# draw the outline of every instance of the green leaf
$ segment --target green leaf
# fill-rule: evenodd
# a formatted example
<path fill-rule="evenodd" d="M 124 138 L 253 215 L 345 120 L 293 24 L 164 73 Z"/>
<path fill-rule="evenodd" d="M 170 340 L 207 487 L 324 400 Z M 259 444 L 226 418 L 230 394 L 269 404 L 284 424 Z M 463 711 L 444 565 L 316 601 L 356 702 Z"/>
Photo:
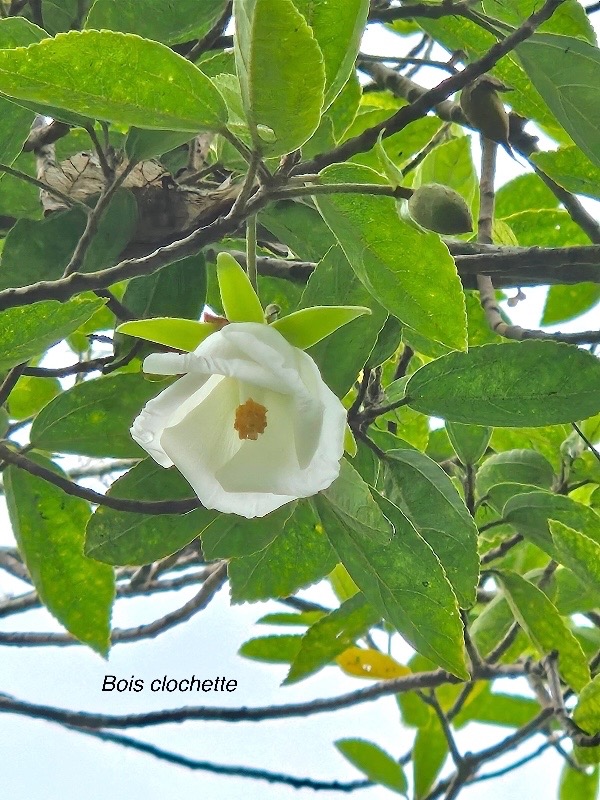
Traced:
<path fill-rule="evenodd" d="M 131 126 L 125 142 L 125 151 L 129 159 L 137 162 L 155 158 L 190 141 L 190 132 L 159 130 L 146 130 Z"/>
<path fill-rule="evenodd" d="M 340 602 L 344 602 L 352 597 L 360 591 L 350 576 L 343 564 L 338 563 L 328 577 L 332 590 Z"/>
<path fill-rule="evenodd" d="M 533 84 L 565 130 L 593 162 L 600 165 L 600 88 L 596 79 L 600 65 L 600 52 L 596 46 L 575 37 L 552 34 L 535 34 L 530 39 L 516 46 L 516 52 Z"/>
<path fill-rule="evenodd" d="M 180 324 L 176 319 L 170 325 L 168 321 L 156 322 L 151 328 L 141 327 L 139 337 L 184 350 L 193 350 L 203 340 L 197 336 L 205 331 L 214 332 L 219 327 L 199 328 L 197 320 L 203 309 L 206 300 L 207 280 L 206 265 L 202 254 L 197 254 L 168 265 L 155 274 L 130 280 L 122 300 L 126 308 L 137 318 L 185 318 Z M 124 341 L 118 333 L 115 339 L 115 350 L 117 357 L 126 353 L 131 346 L 131 341 Z M 185 324 L 188 319 L 193 321 L 192 325 Z M 136 335 L 134 326 L 131 335 Z M 168 340 L 157 338 L 162 336 Z"/>
<path fill-rule="evenodd" d="M 315 132 L 302 148 L 303 157 L 309 159 L 320 153 L 330 150 L 339 142 L 355 118 L 361 98 L 362 92 L 356 72 L 352 72 L 347 82 L 328 109 L 322 116 L 319 126 Z"/>
<path fill-rule="evenodd" d="M 117 374 L 82 382 L 65 391 L 48 404 L 37 416 L 31 428 L 30 438 L 34 447 L 51 452 L 69 453 L 97 457 L 129 458 L 143 456 L 144 450 L 132 440 L 129 429 L 133 421 L 147 401 L 158 394 L 163 385 L 147 381 L 139 374 Z"/>
<path fill-rule="evenodd" d="M 503 450 L 518 449 L 533 449 L 542 454 L 553 466 L 556 472 L 560 470 L 562 462 L 562 457 L 560 453 L 560 449 L 563 442 L 572 432 L 572 427 L 568 425 L 553 425 L 555 426 L 537 427 L 495 428 L 492 435 L 491 444 L 492 449 L 498 452 Z"/>
<path fill-rule="evenodd" d="M 337 396 L 343 397 L 352 386 L 374 347 L 387 313 L 372 297 L 353 271 L 340 246 L 334 245 L 318 263 L 308 282 L 301 299 L 301 306 L 305 308 L 325 302 L 369 307 L 372 313 L 357 319 L 350 327 L 335 332 L 311 348 L 309 353 L 318 365 L 323 379 Z"/>
<path fill-rule="evenodd" d="M 446 575 L 455 592 L 461 607 L 468 608 L 474 605 L 479 577 L 478 534 L 477 528 L 464 503 L 448 475 L 432 460 L 418 451 L 406 450 L 389 450 L 384 465 L 384 493 L 406 516 L 429 545 L 443 566 Z"/>
<path fill-rule="evenodd" d="M 270 663 L 291 663 L 294 659 L 298 651 L 302 637 L 299 635 L 287 634 L 285 635 L 276 635 L 254 638 L 244 643 L 239 650 L 240 655 L 253 660 Z"/>
<path fill-rule="evenodd" d="M 419 728 L 416 735 L 412 752 L 414 783 L 414 792 L 415 800 L 423 800 L 433 785 L 446 760 L 448 753 L 448 743 L 437 718 L 430 717 L 428 725 Z"/>
<path fill-rule="evenodd" d="M 119 333 L 157 343 L 180 350 L 190 352 L 196 349 L 201 342 L 213 333 L 220 330 L 221 326 L 216 323 L 205 323 L 194 320 L 173 318 L 155 318 L 146 320 L 136 320 L 123 323 L 115 329 Z"/>
<path fill-rule="evenodd" d="M 269 206 L 259 214 L 259 221 L 298 257 L 303 260 L 317 262 L 321 261 L 336 244 L 336 239 L 318 211 L 307 204 L 291 201 L 281 201 Z M 310 304 L 314 305 L 323 300 L 317 298 Z M 334 298 L 338 303 L 342 299 Z"/>
<path fill-rule="evenodd" d="M 268 546 L 282 531 L 288 520 L 294 512 L 295 504 L 290 503 L 262 517 L 251 519 L 246 519 L 234 514 L 219 514 L 214 524 L 204 531 L 202 537 L 203 553 L 208 560 L 214 560 L 224 558 L 240 558 L 259 552 Z"/>
<path fill-rule="evenodd" d="M 117 263 L 119 256 L 131 239 L 136 229 L 138 218 L 138 211 L 136 199 L 132 193 L 125 189 L 119 189 L 114 195 L 98 221 L 98 226 L 95 234 L 86 253 L 81 268 L 77 271 L 84 272 L 95 272 L 112 266 Z"/>
<path fill-rule="evenodd" d="M 600 299 L 600 288 L 597 283 L 585 282 L 575 285 L 555 285 L 550 287 L 546 299 L 541 321 L 541 325 L 553 325 L 574 319 L 592 309 Z"/>
<path fill-rule="evenodd" d="M 447 422 L 445 427 L 452 445 L 461 462 L 465 465 L 472 466 L 484 455 L 488 447 L 491 436 L 492 429 L 488 427 L 469 425 L 459 423 Z"/>
<path fill-rule="evenodd" d="M 540 454 L 533 450 L 509 450 L 491 455 L 478 469 L 475 483 L 476 493 L 482 498 L 495 485 L 509 482 L 536 486 L 546 489 L 551 489 L 554 477 L 554 471 L 552 465 Z"/>
<path fill-rule="evenodd" d="M 599 771 L 597 767 L 588 773 L 575 769 L 567 762 L 565 762 L 561 773 L 559 788 L 559 800 L 597 800 L 599 784 Z"/>
<path fill-rule="evenodd" d="M 375 150 L 381 166 L 381 170 L 388 180 L 391 186 L 395 188 L 404 184 L 404 176 L 402 171 L 388 154 L 383 145 L 383 130 L 379 135 L 375 146 Z"/>
<path fill-rule="evenodd" d="M 549 527 L 557 552 L 559 561 L 571 569 L 583 582 L 587 587 L 595 592 L 600 594 L 600 516 L 596 522 L 596 529 L 594 538 L 584 534 L 565 525 L 559 521 L 549 520 Z"/>
<path fill-rule="evenodd" d="M 600 518 L 590 507 L 577 502 L 571 497 L 541 491 L 521 494 L 511 498 L 506 504 L 503 510 L 504 519 L 535 544 L 554 557 L 555 551 L 549 528 L 549 519 L 556 520 L 575 530 L 581 530 L 592 536 L 596 533 L 600 545 Z"/>
<path fill-rule="evenodd" d="M 0 289 L 24 286 L 44 280 L 54 280 L 61 277 L 85 228 L 86 220 L 86 213 L 81 208 L 73 208 L 64 212 L 54 213 L 41 220 L 19 219 L 7 234 L 0 264 Z"/>
<path fill-rule="evenodd" d="M 4 97 L 0 97 L 0 118 L 2 122 L 0 129 L 0 162 L 9 165 L 13 163 L 21 151 L 23 144 L 27 138 L 34 118 L 32 112 L 12 102 Z M 30 44 L 46 36 L 43 31 L 22 17 L 16 16 L 0 20 L 0 48 L 6 49 Z M 4 175 L 0 172 L 0 181 Z"/>
<path fill-rule="evenodd" d="M 223 309 L 229 322 L 247 322 L 264 323 L 265 321 L 263 309 L 259 299 L 245 271 L 229 253 L 221 252 L 217 256 L 217 276 Z"/>
<path fill-rule="evenodd" d="M 553 151 L 534 153 L 531 157 L 533 162 L 547 175 L 570 192 L 596 198 L 600 197 L 600 168 L 587 157 L 578 146 L 567 146 Z"/>
<path fill-rule="evenodd" d="M 326 614 L 322 611 L 315 610 L 296 613 L 280 612 L 275 612 L 267 614 L 257 620 L 257 624 L 265 624 L 289 627 L 291 626 L 308 627 L 312 625 Z"/>
<path fill-rule="evenodd" d="M 338 608 L 316 621 L 303 636 L 300 648 L 296 657 L 292 663 L 284 684 L 291 684 L 304 679 L 331 662 L 335 657 L 354 644 L 357 639 L 365 635 L 380 619 L 380 614 L 369 605 L 361 593 L 357 593 Z"/>
<path fill-rule="evenodd" d="M 45 28 L 49 33 L 53 35 L 59 32 L 68 30 L 72 27 L 77 27 L 75 23 L 78 16 L 79 8 L 83 8 L 82 4 L 77 0 L 42 0 L 41 5 L 43 19 Z"/>
<path fill-rule="evenodd" d="M 505 598 L 500 593 L 491 602 L 486 605 L 470 627 L 470 633 L 477 649 L 483 657 L 487 657 L 507 633 L 514 621 L 510 608 Z"/>
<path fill-rule="evenodd" d="M 228 568 L 232 603 L 263 600 L 273 597 L 286 597 L 322 578 L 334 568 L 337 559 L 309 504 L 305 502 L 298 505 L 274 540 L 260 551 L 242 558 L 232 558 Z"/>
<path fill-rule="evenodd" d="M 501 516 L 504 508 L 511 498 L 518 495 L 523 495 L 529 493 L 536 494 L 539 490 L 538 486 L 531 484 L 516 483 L 505 479 L 506 482 L 496 483 L 490 486 L 486 493 L 482 497 L 481 499 L 485 498 L 485 505 L 489 505 L 493 509 Z"/>
<path fill-rule="evenodd" d="M 134 33 L 147 39 L 151 39 L 168 44 L 182 43 L 201 38 L 209 31 L 222 15 L 227 4 L 227 0 L 204 0 L 200 3 L 195 0 L 179 0 L 171 5 L 163 0 L 95 0 L 85 22 L 85 29 L 105 29 L 127 33 Z"/>
<path fill-rule="evenodd" d="M 169 514 L 161 515 L 119 511 L 99 505 L 87 524 L 84 553 L 92 559 L 115 565 L 136 565 L 149 564 L 179 551 L 202 533 L 217 517 L 217 513 L 200 507 L 186 514 Z M 194 493 L 187 482 L 175 468 L 165 469 L 148 457 L 136 465 L 111 485 L 106 495 L 112 497 L 149 501 L 186 499 L 194 497 Z"/>
<path fill-rule="evenodd" d="M 329 107 L 348 79 L 353 69 L 366 23 L 370 0 L 331 0 L 325 3 L 316 3 L 312 0 L 294 0 L 294 4 L 309 24 L 323 56 L 325 72 L 325 97 L 324 108 Z"/>
<path fill-rule="evenodd" d="M 380 173 L 382 172 L 382 151 L 386 153 L 387 158 L 401 170 L 407 166 L 412 156 L 428 145 L 432 138 L 441 127 L 441 121 L 435 116 L 427 116 L 412 123 L 400 131 L 382 139 L 380 148 L 376 143 L 370 151 L 358 154 L 352 158 L 351 162 L 369 167 Z M 359 135 L 368 128 L 381 122 L 389 117 L 393 112 L 406 103 L 395 98 L 396 104 L 394 108 L 384 107 L 370 108 L 368 104 L 373 100 L 373 93 L 363 94 L 363 101 L 353 122 L 343 136 L 343 140 Z M 389 163 L 384 174 L 389 172 L 390 168 Z M 389 95 L 377 95 L 385 97 L 387 102 Z"/>
<path fill-rule="evenodd" d="M 550 19 L 541 24 L 539 30 L 546 32 L 554 32 L 579 37 L 595 43 L 595 36 L 594 29 L 583 7 L 575 0 L 566 0 L 557 7 Z M 532 14 L 539 9 L 534 0 L 510 0 L 506 3 L 501 0 L 484 0 L 483 7 L 485 14 L 514 27 L 518 27 Z"/>
<path fill-rule="evenodd" d="M 555 589 L 554 602 L 561 615 L 566 616 L 579 612 L 584 613 L 595 609 L 598 604 L 598 596 L 596 591 L 590 590 L 582 580 L 569 569 L 561 568 L 554 573 L 552 584 Z"/>
<path fill-rule="evenodd" d="M 112 568 L 97 563 L 82 554 L 84 531 L 90 512 L 89 503 L 66 494 L 59 488 L 38 477 L 12 466 L 4 472 L 4 484 L 10 518 L 18 545 L 39 596 L 46 607 L 72 635 L 104 656 L 110 648 L 110 623 L 112 604 L 115 594 L 115 582 Z M 56 472 L 58 468 L 51 462 L 36 456 L 35 460 Z"/>
<path fill-rule="evenodd" d="M 559 655 L 558 666 L 561 677 L 576 691 L 580 691 L 591 679 L 590 673 L 586 658 L 578 641 L 569 629 L 553 604 L 540 589 L 516 573 L 504 572 L 496 574 L 503 587 L 506 598 L 517 622 L 523 628 L 534 645 L 541 654 L 547 655 L 556 650 Z"/>
<path fill-rule="evenodd" d="M 11 166 L 21 151 L 24 143 L 28 136 L 34 116 L 31 111 L 16 104 L 4 97 L 0 97 L 0 112 L 3 123 L 0 129 L 0 155 L 1 163 Z M 4 173 L 0 173 L 1 180 Z"/>
<path fill-rule="evenodd" d="M 558 200 L 548 187 L 544 184 L 539 176 L 533 173 L 528 173 L 516 177 L 498 189 L 496 196 L 495 211 L 496 217 L 502 219 L 523 211 L 543 209 L 555 209 L 558 205 Z M 536 158 L 538 154 L 533 154 L 532 159 Z"/>
<path fill-rule="evenodd" d="M 368 368 L 372 369 L 383 364 L 397 352 L 402 342 L 402 337 L 403 329 L 401 323 L 394 317 L 389 314 L 383 327 L 380 331 L 375 346 L 370 355 L 366 365 Z"/>
<path fill-rule="evenodd" d="M 596 675 L 589 684 L 582 689 L 576 706 L 572 715 L 573 721 L 586 733 L 592 735 L 600 732 L 600 676 Z M 588 748 L 574 747 L 577 763 L 584 765 L 597 764 L 600 760 L 600 746 Z"/>
<path fill-rule="evenodd" d="M 399 218 L 394 199 L 385 197 L 363 194 L 318 195 L 315 200 L 323 217 L 335 235 L 357 275 L 376 299 L 392 314 L 419 333 L 452 348 L 464 349 L 466 344 L 466 321 L 463 292 L 452 257 L 438 235 L 417 230 Z M 382 183 L 384 179 L 377 173 L 362 166 L 347 164 L 328 167 L 321 174 L 321 183 Z"/>
<path fill-rule="evenodd" d="M 516 237 L 519 245 L 527 247 L 531 246 L 564 247 L 575 245 L 589 245 L 589 239 L 583 231 L 570 217 L 566 211 L 555 209 L 530 210 L 530 209 L 513 215 L 505 220 Z"/>
<path fill-rule="evenodd" d="M 348 738 L 336 740 L 335 745 L 342 755 L 371 781 L 402 795 L 407 795 L 408 784 L 401 765 L 379 746 L 363 739 Z"/>
<path fill-rule="evenodd" d="M 535 700 L 511 694 L 497 692 L 493 693 L 487 688 L 477 695 L 473 701 L 465 706 L 455 717 L 453 723 L 456 729 L 472 721 L 499 726 L 514 728 L 520 727 L 531 721 L 539 712 L 539 705 Z"/>
<path fill-rule="evenodd" d="M 471 348 L 468 353 L 451 353 L 423 366 L 412 375 L 407 384 L 406 391 L 410 406 L 423 413 L 444 418 L 450 421 L 493 426 L 518 427 L 550 425 L 583 419 L 600 411 L 600 361 L 579 348 L 555 342 L 539 340 L 497 345 L 493 344 Z"/>
<path fill-rule="evenodd" d="M 12 308 L 0 313 L 0 370 L 4 370 L 27 361 L 63 339 L 75 330 L 105 304 L 104 300 L 97 298 L 91 299 L 80 297 L 64 303 L 57 301 L 44 301 L 25 306 Z"/>
<path fill-rule="evenodd" d="M 57 379 L 23 376 L 17 381 L 15 388 L 11 391 L 8 401 L 8 410 L 12 419 L 21 420 L 30 417 L 35 414 L 61 391 L 61 384 Z"/>
<path fill-rule="evenodd" d="M 43 214 L 39 198 L 39 192 L 37 188 L 21 179 L 4 173 L 0 173 L 0 214 L 18 218 L 41 219 Z M 23 152 L 13 163 L 14 168 L 32 176 L 36 176 L 35 158 L 33 153 Z M 0 106 L 2 101 L 0 97 Z"/>
<path fill-rule="evenodd" d="M 318 126 L 324 99 L 325 71 L 323 56 L 311 29 L 291 0 L 234 0 L 236 66 L 241 88 L 244 107 L 256 149 L 278 156 L 291 152 L 308 140 Z M 272 135 L 267 139 L 268 130 Z"/>
<path fill-rule="evenodd" d="M 355 306 L 315 306 L 310 308 L 305 308 L 273 322 L 272 326 L 292 345 L 301 349 L 307 349 L 358 317 L 371 313 L 370 308 Z"/>
<path fill-rule="evenodd" d="M 23 17 L 19 16 L 14 16 L 6 18 L 0 19 L 0 49 L 9 49 L 19 47 L 25 47 L 33 43 L 39 42 L 47 36 L 46 31 Z"/>
<path fill-rule="evenodd" d="M 221 96 L 210 80 L 190 62 L 163 45 L 131 35 L 104 31 L 71 31 L 29 46 L 0 51 L 0 91 L 19 100 L 55 105 L 70 111 L 122 125 L 185 131 L 195 134 L 200 130 L 222 130 L 227 118 L 226 108 Z"/>
<path fill-rule="evenodd" d="M 205 305 L 207 278 L 205 260 L 201 253 L 180 260 L 168 265 L 153 275 L 143 276 L 129 281 L 122 302 L 132 313 L 141 318 L 160 317 L 180 317 L 196 321 Z"/>
<path fill-rule="evenodd" d="M 340 476 L 329 489 L 317 496 L 314 501 L 328 537 L 350 575 L 371 605 L 391 623 L 411 645 L 441 666 L 460 677 L 467 677 L 462 640 L 462 626 L 454 593 L 435 554 L 400 510 L 383 498 L 378 496 L 376 504 L 370 494 L 368 488 L 349 464 L 343 461 Z"/>

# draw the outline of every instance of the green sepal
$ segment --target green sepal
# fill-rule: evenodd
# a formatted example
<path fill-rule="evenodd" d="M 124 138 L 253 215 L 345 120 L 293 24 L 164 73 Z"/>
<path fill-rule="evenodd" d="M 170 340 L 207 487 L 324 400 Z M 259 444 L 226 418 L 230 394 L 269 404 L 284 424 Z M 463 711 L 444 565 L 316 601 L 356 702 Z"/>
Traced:
<path fill-rule="evenodd" d="M 339 328 L 356 318 L 365 314 L 371 314 L 371 309 L 361 306 L 316 306 L 296 311 L 270 324 L 291 344 L 300 349 L 307 349 L 331 334 Z"/>
<path fill-rule="evenodd" d="M 217 255 L 217 276 L 224 313 L 229 322 L 250 322 L 265 323 L 264 312 L 259 299 L 245 271 L 229 253 L 222 252 Z"/>
<path fill-rule="evenodd" d="M 201 342 L 213 333 L 221 329 L 222 325 L 218 323 L 201 322 L 182 318 L 159 317 L 151 319 L 130 321 L 123 323 L 116 328 L 116 332 L 188 352 L 195 350 Z"/>

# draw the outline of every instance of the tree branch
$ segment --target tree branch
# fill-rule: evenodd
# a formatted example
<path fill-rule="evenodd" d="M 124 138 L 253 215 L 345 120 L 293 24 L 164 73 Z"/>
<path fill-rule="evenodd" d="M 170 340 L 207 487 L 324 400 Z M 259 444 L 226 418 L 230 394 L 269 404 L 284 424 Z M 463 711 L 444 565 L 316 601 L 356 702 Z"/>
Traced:
<path fill-rule="evenodd" d="M 35 476 L 39 477 L 60 488 L 67 494 L 81 498 L 93 504 L 101 505 L 121 511 L 127 511 L 148 514 L 182 514 L 201 507 L 200 501 L 196 498 L 169 501 L 135 500 L 120 498 L 104 495 L 75 483 L 12 450 L 5 445 L 0 444 L 0 460 L 24 470 Z"/>
<path fill-rule="evenodd" d="M 160 634 L 188 620 L 198 612 L 207 606 L 226 579 L 227 573 L 227 566 L 224 561 L 214 565 L 210 575 L 205 580 L 201 588 L 192 599 L 176 610 L 152 622 L 132 628 L 123 629 L 115 628 L 111 634 L 111 645 L 142 641 L 144 639 L 154 638 Z M 76 638 L 66 633 L 18 632 L 0 632 L 0 644 L 8 646 L 68 646 L 81 644 Z"/>

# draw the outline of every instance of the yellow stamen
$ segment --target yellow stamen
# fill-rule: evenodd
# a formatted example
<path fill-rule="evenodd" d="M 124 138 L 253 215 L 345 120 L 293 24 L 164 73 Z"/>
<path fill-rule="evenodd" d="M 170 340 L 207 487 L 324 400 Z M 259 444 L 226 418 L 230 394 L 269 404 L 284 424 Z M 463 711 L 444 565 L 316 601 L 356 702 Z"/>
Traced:
<path fill-rule="evenodd" d="M 267 418 L 266 420 L 267 409 L 262 405 L 249 398 L 245 403 L 240 405 L 236 408 L 235 417 L 234 428 L 238 433 L 240 439 L 244 439 L 257 440 L 259 435 L 263 433 L 267 425 Z"/>

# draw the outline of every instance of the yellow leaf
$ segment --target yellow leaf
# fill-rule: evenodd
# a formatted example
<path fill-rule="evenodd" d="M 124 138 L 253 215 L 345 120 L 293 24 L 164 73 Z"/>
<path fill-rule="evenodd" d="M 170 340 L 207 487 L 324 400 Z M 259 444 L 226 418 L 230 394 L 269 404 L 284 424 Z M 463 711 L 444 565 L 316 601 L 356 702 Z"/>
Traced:
<path fill-rule="evenodd" d="M 373 649 L 366 649 L 354 646 L 347 649 L 336 658 L 336 662 L 345 673 L 358 677 L 389 680 L 410 674 L 411 670 L 398 662 L 390 656 Z"/>

